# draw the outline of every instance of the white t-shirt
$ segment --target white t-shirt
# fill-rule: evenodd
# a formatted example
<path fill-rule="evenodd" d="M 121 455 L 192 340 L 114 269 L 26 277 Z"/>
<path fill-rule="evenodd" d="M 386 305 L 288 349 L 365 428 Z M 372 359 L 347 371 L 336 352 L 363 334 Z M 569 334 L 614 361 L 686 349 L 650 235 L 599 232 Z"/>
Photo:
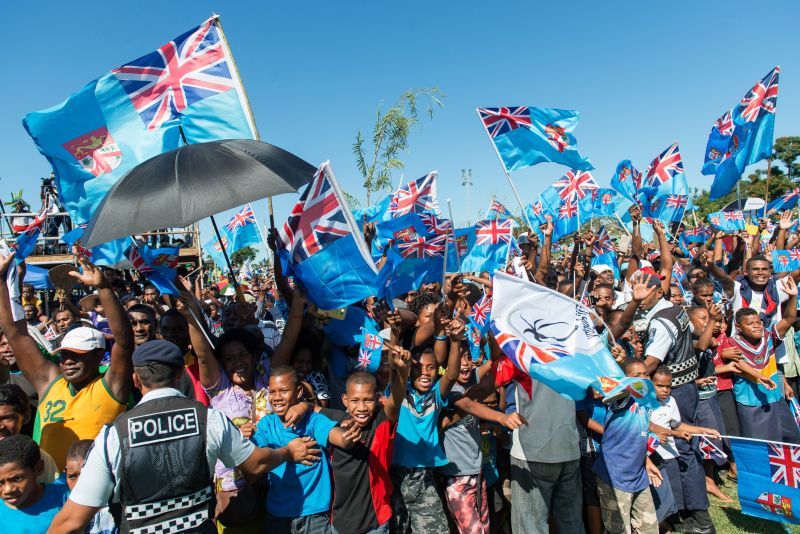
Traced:
<path fill-rule="evenodd" d="M 749 307 L 761 312 L 766 310 L 767 306 L 763 291 L 759 292 L 753 290 L 751 298 L 749 303 Z M 734 290 L 732 306 L 734 314 L 743 307 L 742 302 L 741 290 L 742 284 L 738 281 L 734 281 Z M 789 298 L 788 294 L 784 291 L 783 278 L 775 280 L 780 304 L 784 302 Z M 781 318 L 781 310 L 779 305 L 774 317 L 778 322 Z"/>
<path fill-rule="evenodd" d="M 681 424 L 681 420 L 680 413 L 675 400 L 670 396 L 663 401 L 659 401 L 661 406 L 651 412 L 650 417 L 651 422 L 662 427 L 674 430 Z M 664 459 L 671 459 L 679 456 L 676 446 L 674 437 L 669 436 L 665 442 L 661 442 L 661 444 L 656 451 Z"/>

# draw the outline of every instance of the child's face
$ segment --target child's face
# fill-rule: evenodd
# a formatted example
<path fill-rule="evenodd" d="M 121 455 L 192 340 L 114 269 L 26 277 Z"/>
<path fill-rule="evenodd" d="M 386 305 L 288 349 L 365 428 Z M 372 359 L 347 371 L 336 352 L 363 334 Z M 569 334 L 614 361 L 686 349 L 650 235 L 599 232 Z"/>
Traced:
<path fill-rule="evenodd" d="M 310 351 L 306 349 L 301 349 L 296 355 L 293 361 L 293 366 L 297 372 L 300 377 L 307 375 L 312 369 L 312 360 Z"/>
<path fill-rule="evenodd" d="M 642 363 L 637 362 L 627 365 L 626 376 L 631 377 L 648 378 L 645 365 Z"/>
<path fill-rule="evenodd" d="M 469 381 L 473 368 L 473 363 L 471 355 L 467 350 L 467 354 L 462 354 L 461 359 L 460 367 L 460 371 L 457 380 L 458 383 L 462 385 L 466 385 Z"/>
<path fill-rule="evenodd" d="M 695 309 L 690 315 L 690 320 L 694 329 L 695 336 L 700 336 L 707 326 L 708 325 L 709 317 L 708 311 L 705 309 Z"/>
<path fill-rule="evenodd" d="M 664 400 L 669 396 L 671 392 L 671 377 L 659 373 L 653 376 L 652 380 L 656 393 L 657 398 L 660 402 Z"/>
<path fill-rule="evenodd" d="M 24 421 L 23 415 L 16 412 L 12 406 L 8 405 L 0 405 L 0 440 L 10 436 L 19 434 Z"/>
<path fill-rule="evenodd" d="M 376 409 L 379 405 L 376 393 L 375 388 L 372 384 L 348 384 L 345 395 L 342 395 L 342 401 L 348 413 L 359 426 L 364 427 L 369 424 L 376 412 Z"/>
<path fill-rule="evenodd" d="M 419 362 L 412 365 L 411 374 L 413 387 L 420 393 L 426 393 L 430 391 L 436 377 L 437 369 L 437 362 L 433 353 L 425 353 L 421 355 Z"/>
<path fill-rule="evenodd" d="M 722 319 L 715 319 L 714 322 L 713 332 L 713 336 L 717 336 L 724 331 L 726 327 L 726 322 Z"/>
<path fill-rule="evenodd" d="M 269 382 L 268 397 L 273 410 L 281 418 L 285 416 L 289 408 L 298 403 L 303 389 L 295 382 L 289 373 L 284 375 L 270 377 Z"/>
<path fill-rule="evenodd" d="M 72 491 L 78 480 L 81 474 L 82 469 L 83 465 L 83 461 L 78 459 L 67 459 L 65 466 L 66 483 L 70 491 Z"/>
<path fill-rule="evenodd" d="M 10 462 L 0 465 L 0 496 L 7 505 L 13 508 L 19 509 L 24 508 L 34 503 L 38 496 L 40 487 L 37 479 L 43 469 L 43 464 L 40 462 L 37 469 L 33 469 L 24 467 L 17 462 Z"/>
<path fill-rule="evenodd" d="M 758 315 L 748 315 L 743 317 L 740 323 L 737 324 L 738 328 L 745 337 L 753 339 L 761 339 L 763 336 L 763 323 Z"/>

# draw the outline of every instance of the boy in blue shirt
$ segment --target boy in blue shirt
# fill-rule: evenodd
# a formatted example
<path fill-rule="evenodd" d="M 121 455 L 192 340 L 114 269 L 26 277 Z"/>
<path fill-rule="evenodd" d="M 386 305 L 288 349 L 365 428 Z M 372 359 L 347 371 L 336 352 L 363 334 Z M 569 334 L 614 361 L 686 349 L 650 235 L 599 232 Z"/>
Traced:
<path fill-rule="evenodd" d="M 649 419 L 647 412 L 629 396 L 609 405 L 606 413 L 600 447 L 593 469 L 597 477 L 596 481 L 602 519 L 606 532 L 615 534 L 634 531 L 640 534 L 658 534 L 659 530 L 654 502 L 649 488 L 651 480 L 655 485 L 660 484 L 661 474 L 649 459 L 647 450 Z M 632 359 L 626 362 L 625 369 L 626 376 L 647 376 L 644 361 Z"/>
<path fill-rule="evenodd" d="M 280 366 L 273 369 L 269 381 L 268 398 L 274 412 L 262 418 L 252 439 L 260 447 L 281 447 L 298 437 L 316 441 L 323 453 L 323 458 L 318 462 L 306 464 L 283 463 L 268 474 L 270 487 L 267 498 L 267 522 L 272 533 L 291 534 L 310 532 L 325 534 L 330 533 L 331 483 L 330 470 L 327 449 L 329 443 L 343 449 L 351 449 L 360 439 L 362 431 L 358 425 L 353 425 L 346 431 L 336 426 L 336 422 L 310 409 L 297 423 L 287 425 L 287 414 L 290 408 L 299 403 L 303 391 L 294 367 Z"/>
<path fill-rule="evenodd" d="M 65 484 L 41 484 L 37 479 L 44 469 L 39 447 L 31 438 L 21 435 L 11 435 L 0 441 L 0 498 L 4 501 L 0 505 L 0 524 L 19 534 L 44 534 L 56 514 L 64 504 L 68 490 Z"/>
<path fill-rule="evenodd" d="M 440 412 L 447 404 L 447 398 L 460 373 L 460 352 L 461 340 L 465 338 L 465 328 L 463 323 L 455 319 L 448 322 L 445 331 L 449 340 L 449 352 L 445 374 L 437 381 L 438 362 L 432 349 L 425 349 L 412 364 L 409 387 L 400 410 L 393 462 L 390 472 L 394 489 L 392 496 L 392 506 L 394 513 L 392 520 L 392 532 L 406 532 L 410 524 L 414 532 L 435 534 L 448 532 L 446 517 L 434 484 L 434 469 L 449 464 L 441 445 L 438 423 Z"/>

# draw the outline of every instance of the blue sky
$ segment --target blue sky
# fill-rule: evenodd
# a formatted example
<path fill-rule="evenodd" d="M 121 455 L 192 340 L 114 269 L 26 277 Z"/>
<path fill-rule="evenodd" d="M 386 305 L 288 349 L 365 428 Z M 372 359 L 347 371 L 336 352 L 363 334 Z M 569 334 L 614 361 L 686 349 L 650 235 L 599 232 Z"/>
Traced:
<path fill-rule="evenodd" d="M 440 203 L 451 197 L 458 225 L 466 220 L 466 196 L 461 183 L 461 168 L 472 169 L 471 218 L 484 211 L 493 193 L 511 209 L 516 205 L 491 145 L 474 111 L 476 106 L 524 105 L 581 110 L 581 121 L 575 132 L 581 152 L 593 160 L 596 180 L 607 186 L 619 159 L 630 159 L 642 171 L 657 154 L 678 139 L 690 186 L 708 188 L 710 179 L 699 174 L 710 125 L 775 65 L 782 65 L 775 136 L 800 134 L 800 57 L 797 53 L 796 22 L 800 17 L 800 3 L 792 0 L 760 3 L 755 13 L 753 2 L 492 2 L 277 2 L 142 2 L 131 4 L 87 1 L 69 2 L 5 3 L 2 9 L 8 48 L 2 59 L 7 82 L 1 85 L 0 132 L 0 194 L 4 199 L 23 186 L 30 201 L 38 194 L 39 177 L 49 174 L 49 166 L 20 125 L 24 114 L 57 104 L 92 79 L 165 43 L 215 12 L 219 14 L 246 87 L 262 139 L 292 151 L 314 164 L 329 159 L 345 190 L 363 198 L 351 148 L 357 130 L 370 130 L 378 105 L 390 105 L 405 89 L 437 86 L 447 95 L 444 108 L 412 134 L 404 172 L 407 180 L 438 169 Z M 525 203 L 567 171 L 555 164 L 542 164 L 513 174 Z M 275 198 L 276 220 L 282 222 L 296 198 L 295 194 Z M 253 204 L 261 220 L 266 214 L 266 201 Z"/>

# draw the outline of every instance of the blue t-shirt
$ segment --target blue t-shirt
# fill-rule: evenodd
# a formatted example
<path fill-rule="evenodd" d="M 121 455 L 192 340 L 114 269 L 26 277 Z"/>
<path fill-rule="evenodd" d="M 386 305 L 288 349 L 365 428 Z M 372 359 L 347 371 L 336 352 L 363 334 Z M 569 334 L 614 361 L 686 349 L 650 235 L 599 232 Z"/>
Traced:
<path fill-rule="evenodd" d="M 54 517 L 64 504 L 69 493 L 68 486 L 61 484 L 45 484 L 44 492 L 41 498 L 33 505 L 22 509 L 15 509 L 8 506 L 4 502 L 0 503 L 0 525 L 5 525 L 2 530 L 18 534 L 44 534 L 48 529 Z"/>
<path fill-rule="evenodd" d="M 602 403 L 602 399 L 597 399 L 592 396 L 588 395 L 585 399 L 575 403 L 576 408 L 576 412 L 583 412 L 587 414 L 591 420 L 603 425 L 605 421 L 607 406 Z M 599 441 L 601 437 L 579 423 L 579 434 L 581 455 L 586 455 L 596 453 L 600 447 Z"/>
<path fill-rule="evenodd" d="M 447 400 L 442 398 L 440 389 L 441 381 L 437 381 L 428 393 L 420 394 L 409 383 L 406 396 L 402 404 L 400 411 L 394 448 L 393 465 L 408 467 L 439 467 L 449 464 L 441 445 L 438 424 L 439 415 L 442 408 L 447 406 Z"/>
<path fill-rule="evenodd" d="M 321 414 L 311 412 L 303 420 L 293 427 L 285 428 L 279 416 L 275 414 L 267 415 L 260 420 L 252 440 L 260 447 L 279 448 L 285 446 L 292 440 L 299 437 L 312 437 L 322 450 L 322 459 L 310 466 L 293 463 L 283 463 L 268 473 L 270 487 L 267 498 L 267 509 L 270 514 L 279 517 L 296 518 L 329 511 L 331 503 L 331 479 L 327 452 L 328 436 L 337 423 Z"/>
<path fill-rule="evenodd" d="M 635 492 L 645 490 L 649 485 L 645 464 L 647 453 L 649 419 L 646 411 L 629 397 L 618 403 L 613 403 L 607 408 L 601 445 L 593 470 L 600 479 L 616 489 L 628 492 Z"/>

